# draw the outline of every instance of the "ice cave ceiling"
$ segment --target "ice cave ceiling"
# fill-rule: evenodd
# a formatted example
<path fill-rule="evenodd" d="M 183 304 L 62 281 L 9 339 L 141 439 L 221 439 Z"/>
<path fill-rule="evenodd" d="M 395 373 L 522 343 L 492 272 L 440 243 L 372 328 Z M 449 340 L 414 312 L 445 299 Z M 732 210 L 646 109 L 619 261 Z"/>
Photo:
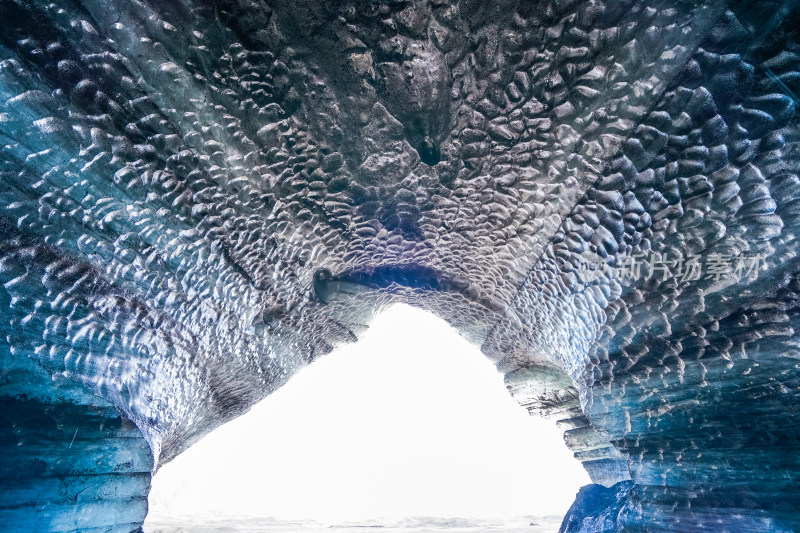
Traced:
<path fill-rule="evenodd" d="M 800 9 L 795 1 L 568 0 L 204 1 L 0 0 L 0 531 L 132 531 L 146 515 L 151 470 L 285 383 L 295 371 L 342 343 L 355 341 L 376 310 L 402 300 L 444 317 L 499 365 L 511 392 L 531 413 L 562 418 L 567 442 L 597 484 L 583 489 L 563 526 L 570 531 L 789 531 L 800 529 L 800 344 L 800 262 L 795 232 L 800 224 L 800 139 L 796 109 L 800 92 Z"/>

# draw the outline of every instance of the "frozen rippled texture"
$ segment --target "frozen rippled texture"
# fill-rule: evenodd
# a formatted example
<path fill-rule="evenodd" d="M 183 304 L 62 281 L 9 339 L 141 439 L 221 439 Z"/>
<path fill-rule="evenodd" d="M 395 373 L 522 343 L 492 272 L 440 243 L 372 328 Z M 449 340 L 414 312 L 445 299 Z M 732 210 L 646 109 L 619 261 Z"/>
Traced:
<path fill-rule="evenodd" d="M 150 473 L 209 431 L 280 387 L 296 370 L 361 333 L 375 311 L 400 300 L 429 309 L 457 327 L 506 373 L 509 391 L 532 412 L 562 419 L 567 442 L 598 484 L 583 491 L 564 524 L 570 530 L 695 531 L 788 531 L 800 528 L 799 311 L 800 139 L 796 109 L 800 87 L 800 10 L 789 0 L 497 0 L 203 1 L 0 0 L 0 483 L 0 530 L 135 530 L 145 516 Z M 707 264 L 721 255 L 731 258 L 763 257 L 757 279 L 679 276 L 677 258 L 691 256 Z M 635 280 L 608 269 L 589 279 L 579 269 L 587 253 L 616 267 L 629 257 L 663 255 L 668 275 Z"/>

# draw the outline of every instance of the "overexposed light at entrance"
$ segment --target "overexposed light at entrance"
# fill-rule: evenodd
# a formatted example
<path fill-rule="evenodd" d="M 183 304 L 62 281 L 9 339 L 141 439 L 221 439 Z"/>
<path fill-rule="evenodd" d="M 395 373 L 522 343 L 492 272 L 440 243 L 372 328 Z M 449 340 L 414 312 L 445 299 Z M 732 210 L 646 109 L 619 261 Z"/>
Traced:
<path fill-rule="evenodd" d="M 509 395 L 495 366 L 444 322 L 426 312 L 399 304 L 380 315 L 358 343 L 336 350 L 297 374 L 290 382 L 245 415 L 219 428 L 161 469 L 154 478 L 150 500 L 150 519 L 265 517 L 284 519 L 312 519 L 329 522 L 418 516 L 500 518 L 528 515 L 564 515 L 579 487 L 591 481 L 569 451 L 555 422 L 530 417 Z"/>

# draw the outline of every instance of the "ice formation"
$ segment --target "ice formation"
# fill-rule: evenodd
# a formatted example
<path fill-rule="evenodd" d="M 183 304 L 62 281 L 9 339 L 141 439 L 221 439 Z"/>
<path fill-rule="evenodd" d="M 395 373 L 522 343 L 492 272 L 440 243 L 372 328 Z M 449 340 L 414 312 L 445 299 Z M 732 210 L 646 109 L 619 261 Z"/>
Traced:
<path fill-rule="evenodd" d="M 532 412 L 562 418 L 567 442 L 597 484 L 582 491 L 563 525 L 568 531 L 789 531 L 800 528 L 800 382 L 798 341 L 800 282 L 795 232 L 800 224 L 800 140 L 796 110 L 800 88 L 800 12 L 790 0 L 481 0 L 209 1 L 0 0 L 0 314 L 2 373 L 0 384 L 0 530 L 132 531 L 144 520 L 151 470 L 285 383 L 294 372 L 339 344 L 355 341 L 376 310 L 402 300 L 446 318 L 499 365 L 514 396 Z"/>

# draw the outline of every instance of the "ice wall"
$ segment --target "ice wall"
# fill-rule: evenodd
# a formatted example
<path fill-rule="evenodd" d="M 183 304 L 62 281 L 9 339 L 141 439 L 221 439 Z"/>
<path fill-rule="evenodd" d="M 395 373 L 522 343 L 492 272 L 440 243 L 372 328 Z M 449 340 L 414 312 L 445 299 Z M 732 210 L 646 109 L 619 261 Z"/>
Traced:
<path fill-rule="evenodd" d="M 70 0 L 54 3 L 0 0 L 0 341 L 3 463 L 0 529 L 26 522 L 41 530 L 134 530 L 145 515 L 150 470 L 279 387 L 297 370 L 341 343 L 355 341 L 376 309 L 398 300 L 430 309 L 457 327 L 505 371 L 510 392 L 532 412 L 562 419 L 568 444 L 600 486 L 585 490 L 564 523 L 569 531 L 612 529 L 690 531 L 791 530 L 800 527 L 798 474 L 797 251 L 795 236 L 800 187 L 796 107 L 800 88 L 799 12 L 792 1 L 434 1 L 268 2 L 179 0 L 173 2 Z"/>

